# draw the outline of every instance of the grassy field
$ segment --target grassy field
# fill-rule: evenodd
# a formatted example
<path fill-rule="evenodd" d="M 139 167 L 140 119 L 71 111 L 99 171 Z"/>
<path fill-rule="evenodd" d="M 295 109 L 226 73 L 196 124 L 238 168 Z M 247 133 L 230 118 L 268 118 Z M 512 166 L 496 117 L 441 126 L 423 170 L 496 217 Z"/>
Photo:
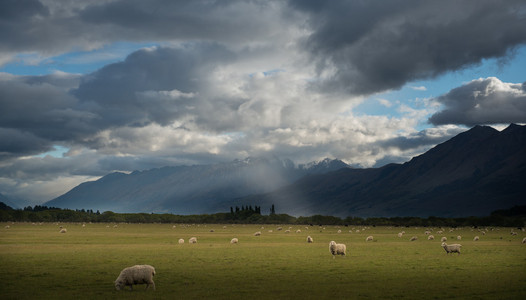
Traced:
<path fill-rule="evenodd" d="M 468 299 L 526 299 L 526 245 L 520 243 L 526 233 L 517 230 L 518 236 L 510 236 L 510 228 L 498 228 L 483 235 L 476 230 L 466 228 L 440 234 L 434 230 L 435 241 L 429 241 L 424 233 L 427 228 L 366 228 L 354 226 L 337 228 L 333 226 L 319 227 L 292 226 L 291 233 L 284 233 L 289 226 L 284 226 L 280 232 L 275 225 L 238 225 L 195 225 L 149 224 L 101 224 L 59 224 L 67 228 L 67 233 L 61 235 L 58 224 L 2 223 L 0 229 L 0 262 L 3 269 L 0 273 L 0 298 L 8 299 L 159 299 L 180 297 L 186 299 L 322 299 L 326 298 L 347 299 L 443 299 L 447 298 Z M 113 283 L 122 268 L 137 264 L 149 264 L 155 267 L 157 274 L 154 279 L 157 290 L 144 290 L 145 285 L 134 286 L 134 290 L 115 291 Z M 447 236 L 449 243 L 456 243 L 456 235 L 462 236 L 462 255 L 447 255 L 440 245 L 440 237 Z M 347 256 L 332 258 L 327 248 L 330 240 L 347 244 Z M 198 244 L 187 244 L 188 239 L 193 236 L 197 237 Z M 228 243 L 233 236 L 239 239 L 238 245 Z M 314 244 L 306 243 L 306 235 L 312 236 Z M 364 242 L 368 235 L 374 236 L 373 242 Z M 403 229 L 406 233 L 401 239 L 396 236 Z M 415 234 L 419 240 L 412 242 L 408 241 Z M 185 239 L 186 244 L 177 244 L 179 238 Z M 472 241 L 475 235 L 481 236 L 479 241 Z M 257 230 L 263 233 L 258 237 L 253 235 Z"/>

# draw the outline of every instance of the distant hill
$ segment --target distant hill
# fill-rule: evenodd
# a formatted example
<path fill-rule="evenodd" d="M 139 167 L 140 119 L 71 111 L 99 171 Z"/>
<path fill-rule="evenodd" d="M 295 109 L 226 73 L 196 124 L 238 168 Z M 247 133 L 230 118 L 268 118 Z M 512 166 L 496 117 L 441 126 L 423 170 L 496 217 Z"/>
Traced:
<path fill-rule="evenodd" d="M 250 158 L 237 160 L 227 163 L 204 165 L 165 167 L 143 171 L 136 171 L 130 174 L 118 173 L 111 173 L 96 181 L 83 183 L 62 195 L 42 205 L 74 209 L 91 209 L 103 211 L 110 210 L 114 212 L 166 212 L 180 214 L 194 214 L 213 213 L 227 210 L 232 199 L 269 192 L 289 184 L 306 175 L 319 174 L 350 167 L 340 160 L 326 159 L 322 161 L 296 166 L 291 160 L 282 160 L 275 158 Z"/>
<path fill-rule="evenodd" d="M 526 204 L 526 126 L 512 125 L 500 132 L 491 127 L 477 126 L 456 136 L 403 164 L 390 164 L 380 168 L 362 169 L 353 169 L 347 168 L 326 174 L 307 176 L 290 185 L 269 193 L 238 199 L 235 203 L 252 203 L 263 207 L 273 204 L 282 212 L 292 212 L 296 215 L 324 214 L 344 217 L 349 216 L 371 217 L 376 216 L 433 216 L 452 217 L 489 215 L 492 211 Z"/>

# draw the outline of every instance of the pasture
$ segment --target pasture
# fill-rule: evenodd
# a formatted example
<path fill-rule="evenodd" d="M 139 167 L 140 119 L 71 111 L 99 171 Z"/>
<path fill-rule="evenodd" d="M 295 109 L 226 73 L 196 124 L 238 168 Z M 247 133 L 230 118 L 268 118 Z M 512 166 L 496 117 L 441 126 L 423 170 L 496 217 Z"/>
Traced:
<path fill-rule="evenodd" d="M 476 229 L 464 228 L 437 234 L 438 228 L 432 229 L 435 240 L 427 240 L 426 228 L 401 228 L 351 226 L 257 225 L 189 225 L 173 224 L 116 224 L 83 224 L 64 223 L 58 224 L 2 223 L 0 229 L 0 262 L 3 269 L 0 273 L 1 299 L 204 299 L 416 299 L 526 299 L 526 244 L 520 244 L 526 233 L 516 229 L 517 235 L 510 235 L 511 228 L 495 228 L 484 235 Z M 156 268 L 155 282 L 157 290 L 144 290 L 145 285 L 134 286 L 134 290 L 115 291 L 113 283 L 123 268 L 136 264 L 150 264 Z M 439 241 L 445 235 L 450 243 L 462 243 L 462 255 L 446 254 Z M 347 244 L 347 256 L 332 257 L 327 246 L 331 240 Z M 198 244 L 188 244 L 188 238 L 197 236 Z M 311 245 L 305 241 L 308 234 L 315 240 Z M 239 244 L 229 244 L 233 237 L 239 238 Z M 59 225 L 67 229 L 67 233 L 59 233 Z M 369 234 L 374 237 L 374 241 L 364 241 Z M 401 239 L 396 234 L 402 230 L 406 232 Z M 411 236 L 417 236 L 418 240 L 410 242 Z M 180 238 L 185 240 L 185 244 L 177 244 Z M 255 231 L 261 231 L 261 236 L 254 236 Z M 458 235 L 463 236 L 461 241 L 455 240 Z M 480 241 L 472 241 L 477 234 Z"/>

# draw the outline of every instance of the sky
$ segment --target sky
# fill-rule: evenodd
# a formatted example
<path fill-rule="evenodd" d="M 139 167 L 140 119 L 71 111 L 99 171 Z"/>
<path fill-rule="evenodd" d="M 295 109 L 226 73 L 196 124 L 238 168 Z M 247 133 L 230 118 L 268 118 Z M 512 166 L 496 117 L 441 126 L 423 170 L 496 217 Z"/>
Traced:
<path fill-rule="evenodd" d="M 291 159 L 297 164 L 336 157 L 355 167 L 378 167 L 392 162 L 403 163 L 475 125 L 489 125 L 501 130 L 511 123 L 526 124 L 526 2 L 511 0 L 378 1 L 238 0 L 229 1 L 121 0 L 2 0 L 0 6 L 0 194 L 32 204 L 40 204 L 64 193 L 81 183 L 117 171 L 128 172 L 165 166 L 220 163 L 253 156 L 274 156 Z"/>

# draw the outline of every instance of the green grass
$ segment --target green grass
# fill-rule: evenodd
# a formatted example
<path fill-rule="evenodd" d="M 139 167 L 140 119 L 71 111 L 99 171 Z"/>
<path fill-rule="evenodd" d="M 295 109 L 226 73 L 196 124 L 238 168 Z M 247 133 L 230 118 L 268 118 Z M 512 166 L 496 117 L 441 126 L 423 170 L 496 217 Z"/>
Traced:
<path fill-rule="evenodd" d="M 167 224 L 120 224 L 115 228 L 110 224 L 87 224 L 84 228 L 79 224 L 62 224 L 69 232 L 60 235 L 58 224 L 33 225 L 26 223 L 9 224 L 8 230 L 3 222 L 0 226 L 0 263 L 3 269 L 0 273 L 0 298 L 5 299 L 149 299 L 177 298 L 192 299 L 322 299 L 326 298 L 347 299 L 439 299 L 451 298 L 464 299 L 526 299 L 526 245 L 520 243 L 525 234 L 519 231 L 519 236 L 510 236 L 510 228 L 501 228 L 490 231 L 485 236 L 468 228 L 437 234 L 435 228 L 435 241 L 428 241 L 423 228 L 397 228 L 377 227 L 356 233 L 357 226 L 341 227 L 342 233 L 337 233 L 338 228 L 329 225 L 324 228 L 293 225 L 290 233 L 276 230 L 277 225 L 235 225 L 195 225 L 187 226 Z M 144 285 L 135 286 L 133 290 L 115 291 L 113 282 L 123 268 L 136 264 L 152 264 L 156 269 L 156 291 L 144 290 Z M 446 255 L 439 242 L 440 236 L 446 236 L 451 244 L 457 235 L 462 235 L 462 255 Z M 332 258 L 327 248 L 330 240 L 347 244 L 347 256 Z M 190 246 L 187 242 L 192 235 L 198 237 L 198 243 Z M 314 244 L 306 244 L 306 235 L 313 236 Z M 232 245 L 228 242 L 233 237 L 239 238 L 239 244 Z M 364 242 L 368 235 L 374 235 L 374 242 Z M 402 230 L 407 231 L 403 238 L 398 238 L 397 233 Z M 413 242 L 408 241 L 414 234 L 420 238 Z M 471 240 L 478 234 L 482 240 L 475 242 Z M 252 235 L 257 231 L 263 232 L 259 238 Z M 183 237 L 186 243 L 181 245 L 176 242 Z"/>

